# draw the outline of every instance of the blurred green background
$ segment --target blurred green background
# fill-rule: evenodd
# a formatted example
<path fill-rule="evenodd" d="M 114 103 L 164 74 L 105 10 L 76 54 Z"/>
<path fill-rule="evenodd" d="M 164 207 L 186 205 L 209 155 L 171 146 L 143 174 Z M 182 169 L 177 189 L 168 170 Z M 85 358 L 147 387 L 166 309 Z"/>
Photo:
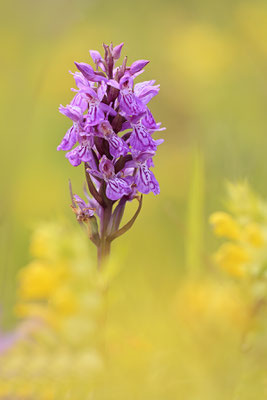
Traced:
<path fill-rule="evenodd" d="M 68 70 L 75 71 L 73 61 L 90 62 L 88 49 L 100 50 L 103 42 L 117 44 L 124 40 L 123 55 L 128 55 L 130 63 L 139 58 L 152 60 L 141 79 L 156 79 L 161 85 L 160 95 L 152 101 L 151 107 L 157 121 L 161 121 L 168 129 L 161 135 L 166 139 L 157 152 L 155 173 L 161 187 L 161 193 L 158 197 L 146 196 L 141 215 L 132 230 L 113 245 L 113 252 L 126 265 L 120 273 L 120 286 L 125 283 L 124 292 L 128 302 L 144 307 L 136 292 L 144 288 L 147 294 L 154 293 L 161 287 L 161 296 L 172 292 L 183 270 L 188 266 L 194 267 L 196 258 L 205 269 L 207 253 L 214 248 L 206 220 L 208 214 L 221 206 L 224 192 L 224 180 L 247 178 L 260 193 L 266 195 L 266 131 L 267 119 L 266 106 L 267 84 L 266 80 L 267 58 L 267 1 L 149 0 L 145 1 L 49 0 L 45 2 L 29 0 L 2 2 L 0 32 L 1 48 L 1 166 L 0 170 L 1 192 L 0 202 L 1 256 L 1 301 L 8 315 L 15 298 L 15 273 L 29 261 L 28 246 L 31 231 L 39 221 L 67 220 L 76 223 L 69 206 L 68 178 L 71 178 L 75 192 L 82 193 L 83 173 L 81 166 L 74 169 L 56 148 L 70 123 L 58 111 L 59 104 L 67 104 L 72 96 L 73 79 Z M 189 256 L 195 230 L 202 240 L 193 256 Z M 194 177 L 199 169 L 205 190 L 194 187 Z M 192 189 L 195 197 L 195 206 L 191 195 Z M 134 211 L 133 203 L 128 215 Z M 190 228 L 192 219 L 195 227 Z"/>

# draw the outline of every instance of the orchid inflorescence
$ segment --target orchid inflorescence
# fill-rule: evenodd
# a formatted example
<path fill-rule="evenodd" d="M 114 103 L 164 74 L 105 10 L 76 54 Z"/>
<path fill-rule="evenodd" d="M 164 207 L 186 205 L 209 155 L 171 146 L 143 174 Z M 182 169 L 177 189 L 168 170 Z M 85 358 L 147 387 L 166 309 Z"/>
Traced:
<path fill-rule="evenodd" d="M 78 89 L 71 89 L 76 93 L 70 104 L 65 107 L 61 105 L 59 111 L 73 121 L 73 125 L 66 133 L 58 149 L 68 151 L 66 156 L 73 166 L 77 166 L 84 162 L 87 186 L 92 197 L 86 192 L 87 202 L 71 192 L 73 210 L 79 222 L 88 226 L 91 239 L 98 249 L 99 264 L 109 252 L 112 240 L 124 233 L 132 226 L 141 209 L 142 203 L 142 195 L 151 192 L 159 194 L 159 185 L 151 169 L 154 165 L 153 160 L 157 147 L 163 140 L 154 140 L 151 135 L 156 131 L 163 130 L 160 123 L 156 123 L 151 112 L 147 106 L 149 102 L 159 91 L 159 85 L 155 85 L 155 80 L 145 81 L 134 85 L 134 79 L 143 72 L 149 61 L 145 60 L 137 60 L 128 68 L 126 56 L 121 66 L 115 68 L 115 63 L 120 57 L 123 43 L 115 47 L 103 44 L 105 53 L 103 59 L 98 51 L 91 50 L 90 54 L 96 66 L 95 71 L 89 64 L 74 62 L 79 72 L 72 73 Z M 139 206 L 134 216 L 124 227 L 120 227 L 126 203 L 134 199 L 139 200 Z M 99 219 L 100 227 L 99 229 L 96 215 Z"/>

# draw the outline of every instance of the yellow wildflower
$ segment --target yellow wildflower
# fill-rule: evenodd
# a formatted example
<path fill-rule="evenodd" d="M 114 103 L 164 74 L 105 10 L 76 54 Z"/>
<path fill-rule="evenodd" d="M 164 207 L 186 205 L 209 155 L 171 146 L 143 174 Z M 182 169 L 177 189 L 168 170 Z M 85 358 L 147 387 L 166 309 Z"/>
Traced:
<path fill-rule="evenodd" d="M 243 277 L 246 273 L 244 266 L 249 260 L 249 256 L 247 252 L 244 248 L 239 245 L 230 242 L 226 242 L 219 249 L 215 255 L 215 261 L 220 267 L 226 271 L 231 275 L 235 277 Z"/>
<path fill-rule="evenodd" d="M 55 310 L 55 312 L 61 314 L 65 316 L 73 314 L 77 309 L 78 306 L 77 301 L 77 296 L 70 288 L 66 286 L 63 286 L 57 289 L 53 295 L 50 300 L 50 304 Z"/>
<path fill-rule="evenodd" d="M 66 273 L 67 269 L 62 265 L 51 266 L 46 264 L 41 261 L 36 260 L 32 262 L 27 266 L 22 269 L 19 274 L 19 295 L 20 299 L 24 299 L 28 300 L 33 299 L 44 299 L 50 296 L 58 285 L 60 284 L 62 278 Z"/>
<path fill-rule="evenodd" d="M 240 238 L 240 228 L 237 223 L 232 217 L 232 216 L 227 213 L 223 212 L 216 212 L 211 215 L 209 220 L 213 227 L 215 235 L 221 237 L 225 237 L 231 239 L 236 240 Z"/>
<path fill-rule="evenodd" d="M 263 246 L 264 244 L 264 238 L 263 233 L 259 225 L 255 223 L 248 223 L 244 228 L 244 233 L 243 231 L 244 236 L 244 240 L 246 241 L 254 247 L 256 247 L 258 248 Z"/>

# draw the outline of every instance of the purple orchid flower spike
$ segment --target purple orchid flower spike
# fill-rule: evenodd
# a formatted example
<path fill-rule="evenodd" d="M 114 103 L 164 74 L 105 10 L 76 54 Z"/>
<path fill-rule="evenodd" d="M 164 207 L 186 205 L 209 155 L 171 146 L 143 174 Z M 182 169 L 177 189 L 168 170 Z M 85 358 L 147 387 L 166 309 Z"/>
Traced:
<path fill-rule="evenodd" d="M 160 123 L 156 122 L 147 104 L 159 93 L 159 87 L 154 80 L 149 80 L 135 84 L 135 79 L 143 72 L 149 61 L 145 60 L 138 60 L 127 67 L 127 56 L 123 60 L 121 65 L 115 67 L 115 63 L 120 59 L 123 43 L 116 46 L 104 44 L 104 57 L 96 50 L 90 50 L 90 55 L 95 65 L 94 67 L 86 63 L 75 63 L 78 71 L 72 73 L 77 89 L 72 89 L 75 93 L 73 98 L 66 107 L 60 106 L 59 111 L 72 121 L 72 125 L 68 130 L 57 149 L 67 151 L 66 156 L 72 165 L 76 167 L 84 163 L 86 182 L 91 197 L 86 194 L 87 201 L 82 200 L 77 194 L 73 196 L 71 190 L 72 207 L 79 223 L 86 227 L 89 237 L 98 249 L 98 261 L 100 267 L 109 253 L 111 242 L 126 232 L 131 228 L 140 212 L 142 205 L 142 196 L 151 192 L 156 195 L 160 192 L 158 183 L 151 169 L 154 165 L 153 159 L 159 145 L 163 140 L 155 140 L 152 136 L 154 132 L 162 130 Z M 127 202 L 138 200 L 138 207 L 134 215 L 124 226 L 120 226 Z"/>

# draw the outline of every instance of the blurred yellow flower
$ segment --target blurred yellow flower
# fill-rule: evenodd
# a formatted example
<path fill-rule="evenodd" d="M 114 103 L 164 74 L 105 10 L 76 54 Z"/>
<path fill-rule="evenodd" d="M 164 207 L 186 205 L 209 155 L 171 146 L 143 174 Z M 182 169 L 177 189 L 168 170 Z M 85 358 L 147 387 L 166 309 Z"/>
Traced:
<path fill-rule="evenodd" d="M 1 358 L 0 371 L 0 399 L 5 395 L 17 399 L 32 398 L 40 400 L 52 400 L 66 398 L 80 398 L 85 399 L 91 388 L 91 378 L 102 370 L 103 364 L 102 356 L 98 349 L 98 342 L 102 340 L 99 328 L 103 306 L 103 289 L 108 284 L 109 278 L 105 276 L 102 283 L 101 275 L 90 260 L 86 235 L 77 230 L 69 230 L 59 224 L 41 224 L 33 234 L 31 246 L 31 253 L 34 257 L 33 261 L 19 271 L 18 276 L 17 302 L 15 306 L 15 314 L 24 321 L 31 322 L 33 327 L 25 336 L 26 340 L 21 340 L 14 346 Z M 1 385 L 7 381 L 7 386 Z"/>
<path fill-rule="evenodd" d="M 235 277 L 242 277 L 246 275 L 245 265 L 249 260 L 249 256 L 246 250 L 237 244 L 232 243 L 228 242 L 222 245 L 216 253 L 214 257 L 216 262 L 220 267 L 231 275 Z"/>
<path fill-rule="evenodd" d="M 264 244 L 264 236 L 261 228 L 258 224 L 254 223 L 249 223 L 244 227 L 243 236 L 243 240 L 247 242 L 253 246 L 257 248 L 259 248 L 263 246 Z"/>
<path fill-rule="evenodd" d="M 102 276 L 94 269 L 89 257 L 87 239 L 81 232 L 75 230 L 71 233 L 65 228 L 58 224 L 47 223 L 39 226 L 33 233 L 30 250 L 35 259 L 18 272 L 18 300 L 14 310 L 19 318 L 30 318 L 39 320 L 64 335 L 66 340 L 73 337 L 72 333 L 65 330 L 66 326 L 70 326 L 75 332 L 75 337 L 79 321 L 83 321 L 79 337 L 83 336 L 82 331 L 90 332 L 94 323 L 88 316 L 95 318 L 95 309 L 102 308 L 102 295 L 103 285 L 107 285 L 108 276 Z M 77 316 L 75 324 L 71 323 Z"/>
<path fill-rule="evenodd" d="M 50 305 L 54 308 L 56 313 L 58 312 L 61 315 L 66 315 L 64 316 L 70 315 L 76 312 L 78 308 L 78 301 L 77 296 L 70 287 L 66 286 L 60 286 L 51 297 L 50 300 Z"/>
<path fill-rule="evenodd" d="M 48 264 L 38 260 L 33 261 L 27 266 L 20 270 L 18 277 L 19 277 L 19 287 L 18 294 L 21 299 L 29 300 L 30 299 L 45 299 L 49 297 L 55 290 L 59 286 L 62 279 L 66 275 L 67 271 L 66 266 L 62 265 L 48 265 Z"/>
<path fill-rule="evenodd" d="M 240 228 L 237 223 L 232 217 L 232 216 L 227 213 L 223 212 L 218 212 L 214 213 L 210 216 L 209 221 L 213 227 L 214 233 L 215 235 L 220 237 L 224 237 L 235 240 L 239 238 L 240 238 Z"/>
<path fill-rule="evenodd" d="M 240 343 L 240 339 L 251 321 L 249 305 L 241 294 L 240 287 L 233 282 L 219 280 L 202 276 L 198 279 L 187 276 L 179 284 L 176 293 L 167 293 L 160 284 L 155 299 L 147 291 L 147 287 L 138 286 L 140 298 L 136 303 L 135 286 L 132 301 L 124 285 L 114 285 L 106 298 L 107 289 L 118 270 L 116 263 L 112 261 L 103 274 L 96 269 L 87 252 L 87 238 L 76 231 L 60 229 L 54 237 L 58 247 L 51 258 L 50 246 L 51 236 L 58 230 L 51 226 L 51 235 L 48 226 L 43 226 L 38 232 L 47 230 L 47 241 L 43 241 L 42 250 L 18 275 L 19 288 L 15 313 L 35 327 L 0 357 L 0 398 L 47 400 L 98 399 L 109 398 L 112 392 L 117 399 L 126 398 L 130 388 L 137 389 L 149 399 L 157 397 L 157 393 L 166 397 L 164 384 L 172 372 L 167 398 L 173 399 L 179 396 L 185 399 L 193 399 L 196 389 L 202 390 L 200 399 L 215 398 L 206 396 L 205 386 L 185 387 L 182 397 L 180 393 L 185 381 L 207 382 L 206 378 L 215 370 L 226 370 L 228 363 L 236 358 L 230 354 Z M 237 264 L 245 261 L 243 250 L 234 249 L 229 257 L 231 262 Z M 256 229 L 254 225 L 248 229 L 255 241 Z M 107 319 L 106 310 L 107 299 L 111 308 Z M 222 376 L 215 374 L 214 379 L 221 380 L 224 375 L 224 371 Z M 232 359 L 223 357 L 226 350 Z M 203 367 L 203 350 L 205 354 L 205 363 Z M 65 251 L 67 242 L 68 249 L 67 258 Z M 140 282 L 130 280 L 135 285 Z M 238 245 L 241 239 L 234 242 Z M 260 249 L 252 246 L 254 250 Z"/>
<path fill-rule="evenodd" d="M 244 277 L 256 279 L 258 277 L 262 279 L 261 271 L 264 271 L 267 258 L 267 248 L 266 244 L 267 226 L 267 202 L 260 198 L 251 188 L 247 182 L 241 182 L 234 184 L 229 182 L 227 185 L 227 200 L 226 202 L 229 213 L 223 212 L 216 212 L 211 215 L 209 221 L 213 227 L 215 235 L 225 237 L 233 241 L 222 244 L 215 254 L 213 259 L 217 265 L 230 275 L 236 277 Z"/>

